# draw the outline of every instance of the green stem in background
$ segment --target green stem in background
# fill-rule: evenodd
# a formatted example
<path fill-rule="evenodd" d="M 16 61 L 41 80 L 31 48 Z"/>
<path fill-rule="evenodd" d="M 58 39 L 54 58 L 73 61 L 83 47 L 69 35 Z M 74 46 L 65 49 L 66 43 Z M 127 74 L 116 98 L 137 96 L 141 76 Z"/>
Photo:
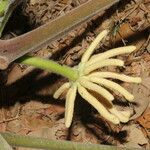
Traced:
<path fill-rule="evenodd" d="M 13 150 L 11 147 L 3 137 L 0 133 L 0 150 Z"/>
<path fill-rule="evenodd" d="M 119 147 L 121 148 L 114 146 L 108 146 L 95 144 L 81 143 L 72 142 L 68 141 L 52 140 L 42 138 L 38 138 L 34 137 L 26 136 L 17 135 L 9 133 L 0 133 L 9 144 L 13 146 L 30 147 L 30 148 L 43 149 L 60 150 L 92 150 L 90 149 L 97 150 L 140 150 L 138 149 L 131 148 L 127 148 Z"/>
<path fill-rule="evenodd" d="M 8 20 L 12 12 L 12 8 L 10 11 L 10 9 L 8 10 L 9 5 L 9 1 L 7 0 L 0 0 L 0 38 L 1 36 L 1 35 L 6 23 Z"/>
<path fill-rule="evenodd" d="M 41 69 L 51 71 L 55 73 L 63 76 L 67 78 L 72 81 L 76 81 L 74 80 L 78 79 L 78 71 L 73 68 L 69 67 L 65 65 L 61 65 L 51 60 L 48 60 L 41 58 L 33 56 L 26 56 L 28 55 L 24 56 L 17 60 L 19 61 L 16 61 L 22 64 L 30 65 Z"/>
<path fill-rule="evenodd" d="M 0 0 L 0 17 L 3 17 L 7 7 L 8 7 L 8 0 Z"/>
<path fill-rule="evenodd" d="M 2 33 L 7 22 L 15 8 L 24 0 L 0 0 L 0 38 L 2 34 Z"/>

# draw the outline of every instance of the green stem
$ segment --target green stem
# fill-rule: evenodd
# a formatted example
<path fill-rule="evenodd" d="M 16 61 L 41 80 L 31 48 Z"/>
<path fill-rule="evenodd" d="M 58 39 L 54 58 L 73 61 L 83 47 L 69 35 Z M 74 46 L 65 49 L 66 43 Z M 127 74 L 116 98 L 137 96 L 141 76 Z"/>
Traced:
<path fill-rule="evenodd" d="M 17 135 L 9 133 L 1 133 L 1 134 L 10 145 L 15 146 L 27 147 L 39 149 L 43 149 L 60 150 L 92 150 L 90 149 L 97 150 L 137 150 L 139 149 L 129 148 L 124 148 L 113 146 L 98 145 L 98 144 L 79 143 L 66 141 L 55 140 L 51 140 L 42 138 L 38 138 L 34 137 L 26 136 Z"/>
<path fill-rule="evenodd" d="M 7 22 L 15 8 L 24 0 L 0 0 L 0 38 L 1 36 L 1 35 Z"/>
<path fill-rule="evenodd" d="M 0 150 L 13 150 L 7 142 L 0 133 Z"/>
<path fill-rule="evenodd" d="M 0 17 L 2 17 L 3 16 L 5 12 L 7 7 L 8 7 L 8 0 L 1 0 L 0 3 Z"/>
<path fill-rule="evenodd" d="M 72 81 L 76 81 L 74 80 L 78 79 L 78 71 L 72 68 L 65 65 L 61 65 L 51 60 L 47 60 L 42 58 L 31 56 L 25 56 L 21 57 L 19 60 L 18 58 L 18 62 L 24 64 L 29 65 L 42 69 L 54 72 L 55 73 L 59 74 L 67 78 Z"/>

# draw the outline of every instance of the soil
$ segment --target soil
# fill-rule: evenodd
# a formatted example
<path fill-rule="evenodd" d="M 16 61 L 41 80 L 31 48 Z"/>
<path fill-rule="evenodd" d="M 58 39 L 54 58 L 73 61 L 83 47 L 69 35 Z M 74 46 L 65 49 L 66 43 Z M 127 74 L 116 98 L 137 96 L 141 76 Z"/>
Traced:
<path fill-rule="evenodd" d="M 105 120 L 87 103 L 78 96 L 76 100 L 74 117 L 72 125 L 68 130 L 64 124 L 64 118 L 65 104 L 64 97 L 60 100 L 54 100 L 52 95 L 59 86 L 67 80 L 52 73 L 24 65 L 17 64 L 13 63 L 7 70 L 0 72 L 0 107 L 0 131 L 7 131 L 23 135 L 30 135 L 40 137 L 45 137 L 51 139 L 60 139 L 81 142 L 114 145 L 118 146 L 150 149 L 150 93 L 150 31 L 149 27 L 150 23 L 150 0 L 124 0 L 112 7 L 102 15 L 98 15 L 92 18 L 92 20 L 81 25 L 72 31 L 66 36 L 58 40 L 51 43 L 39 51 L 31 54 L 42 57 L 46 57 L 67 65 L 72 66 L 78 64 L 83 53 L 99 32 L 105 29 L 109 29 L 111 32 L 99 45 L 95 52 L 98 53 L 106 51 L 114 47 L 129 45 L 134 45 L 137 47 L 136 52 L 129 55 L 117 56 L 121 59 L 125 61 L 125 68 L 120 68 L 108 67 L 103 69 L 134 76 L 140 76 L 142 79 L 142 83 L 138 85 L 123 83 L 120 84 L 128 89 L 135 97 L 135 103 L 125 103 L 119 95 L 115 94 L 116 98 L 114 102 L 119 107 L 123 107 L 126 109 L 130 109 L 133 113 L 130 121 L 126 124 L 121 124 L 117 126 Z M 42 25 L 49 21 L 54 19 L 77 7 L 83 3 L 88 2 L 85 0 L 27 0 L 17 8 L 7 25 L 3 37 L 4 39 L 14 37 L 29 31 Z M 18 150 L 25 150 L 22 148 L 15 148 Z M 21 18 L 23 21 L 19 22 Z"/>

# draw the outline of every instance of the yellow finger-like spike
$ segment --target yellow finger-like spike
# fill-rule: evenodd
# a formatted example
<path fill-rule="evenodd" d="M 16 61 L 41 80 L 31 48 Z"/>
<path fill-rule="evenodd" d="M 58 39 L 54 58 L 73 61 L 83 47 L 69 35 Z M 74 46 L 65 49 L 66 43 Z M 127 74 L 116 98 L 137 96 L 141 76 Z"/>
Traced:
<path fill-rule="evenodd" d="M 112 49 L 107 51 L 103 53 L 97 54 L 92 56 L 88 62 L 88 64 L 92 64 L 99 61 L 110 58 L 111 57 L 112 57 L 122 54 L 129 53 L 133 52 L 136 48 L 135 46 L 124 46 L 126 47 L 121 47 Z"/>
<path fill-rule="evenodd" d="M 134 96 L 121 86 L 118 84 L 112 81 L 110 81 L 106 79 L 99 78 L 95 77 L 91 77 L 90 80 L 91 81 L 95 83 L 99 84 L 111 89 L 112 90 L 113 89 L 119 92 L 129 101 L 133 101 L 134 97 Z"/>
<path fill-rule="evenodd" d="M 74 106 L 74 104 L 76 96 L 77 89 L 77 85 L 75 82 L 68 91 L 66 97 L 66 99 L 65 110 L 66 108 L 65 113 L 65 124 L 67 128 L 69 128 L 71 124 L 73 116 Z"/>
<path fill-rule="evenodd" d="M 85 77 L 82 77 L 79 81 L 80 84 L 84 87 L 88 89 L 96 92 L 101 95 L 105 98 L 110 102 L 113 100 L 114 100 L 114 96 L 112 94 L 102 87 L 87 80 L 89 79 Z"/>
<path fill-rule="evenodd" d="M 141 83 L 141 81 L 142 81 L 140 77 L 133 77 L 122 74 L 120 74 L 112 72 L 93 72 L 95 73 L 90 73 L 92 74 L 88 75 L 90 77 L 95 76 L 93 77 L 104 78 L 109 78 L 116 79 L 126 82 Z"/>
<path fill-rule="evenodd" d="M 64 83 L 61 87 L 60 85 L 59 89 L 57 89 L 53 95 L 53 96 L 55 99 L 59 98 L 62 93 L 66 90 L 69 89 L 69 88 L 71 84 L 68 82 L 66 83 Z"/>
<path fill-rule="evenodd" d="M 92 64 L 93 65 L 87 65 L 85 66 L 84 73 L 85 75 L 88 74 L 93 71 L 100 68 L 107 66 L 124 66 L 124 62 L 122 60 L 116 59 L 106 59 L 106 60 Z"/>
<path fill-rule="evenodd" d="M 105 30 L 101 32 L 90 45 L 89 47 L 85 52 L 82 57 L 81 62 L 83 63 L 87 62 L 94 50 L 102 39 L 109 33 L 107 32 L 109 31 Z"/>
<path fill-rule="evenodd" d="M 129 117 L 131 116 L 129 115 L 129 111 L 126 111 L 126 112 L 125 111 L 118 111 L 117 109 L 113 108 L 108 110 L 117 117 L 118 117 L 119 120 L 120 120 L 120 122 L 122 122 L 125 123 L 129 121 Z M 126 113 L 126 114 L 125 113 Z M 125 115 L 124 114 L 125 114 Z"/>
<path fill-rule="evenodd" d="M 101 115 L 103 117 L 111 122 L 115 124 L 119 124 L 119 119 L 115 116 L 108 112 L 106 108 L 93 96 L 82 86 L 79 84 L 78 85 L 78 91 L 82 98 L 84 99 L 94 107 Z"/>

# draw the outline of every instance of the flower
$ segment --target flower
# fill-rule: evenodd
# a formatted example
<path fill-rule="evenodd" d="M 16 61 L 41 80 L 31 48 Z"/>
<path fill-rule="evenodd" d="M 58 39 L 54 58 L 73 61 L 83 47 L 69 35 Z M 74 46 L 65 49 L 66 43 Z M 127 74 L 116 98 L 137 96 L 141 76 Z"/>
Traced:
<path fill-rule="evenodd" d="M 104 29 L 104 31 L 100 33 L 92 43 L 83 55 L 81 59 L 81 61 L 78 66 L 73 67 L 78 70 L 78 75 L 79 73 L 78 79 L 75 81 L 70 81 L 63 84 L 53 95 L 55 99 L 59 98 L 63 92 L 67 90 L 66 98 L 65 111 L 65 123 L 66 127 L 70 127 L 72 121 L 74 108 L 74 104 L 77 92 L 81 95 L 80 96 L 93 106 L 101 115 L 103 117 L 109 121 L 115 124 L 120 124 L 118 123 L 123 122 L 124 123 L 129 121 L 130 116 L 130 112 L 128 111 L 120 111 L 116 109 L 112 102 L 114 99 L 114 97 L 107 89 L 113 90 L 117 91 L 125 97 L 128 101 L 132 101 L 134 100 L 134 96 L 121 86 L 117 83 L 113 82 L 115 81 L 108 80 L 109 78 L 113 79 L 117 79 L 126 82 L 140 83 L 141 82 L 141 78 L 137 77 L 132 77 L 122 74 L 120 74 L 112 72 L 103 72 L 96 69 L 98 69 L 107 66 L 124 66 L 124 62 L 121 60 L 112 57 L 122 54 L 129 53 L 133 52 L 136 48 L 135 46 L 128 46 L 116 48 L 110 50 L 103 53 L 98 54 L 91 56 L 94 50 L 100 41 L 107 35 L 108 31 Z M 95 93 L 100 95 L 105 98 L 105 102 L 103 103 L 97 99 L 95 95 L 91 93 Z M 106 90 L 105 87 L 107 88 Z"/>

